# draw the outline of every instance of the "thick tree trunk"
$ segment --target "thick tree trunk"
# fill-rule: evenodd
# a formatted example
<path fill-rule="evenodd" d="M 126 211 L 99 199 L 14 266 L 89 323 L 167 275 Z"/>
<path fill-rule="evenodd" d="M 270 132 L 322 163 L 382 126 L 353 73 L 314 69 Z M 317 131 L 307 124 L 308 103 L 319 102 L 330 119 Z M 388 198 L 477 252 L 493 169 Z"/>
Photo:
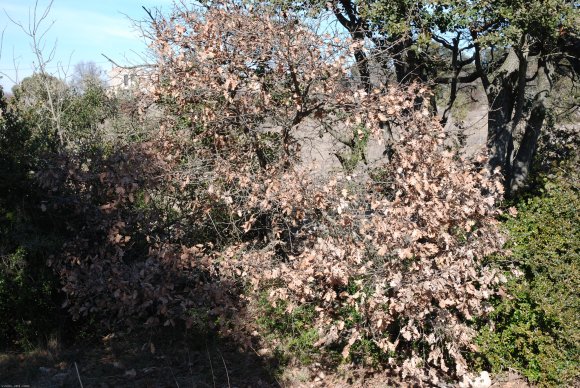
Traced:
<path fill-rule="evenodd" d="M 508 183 L 508 193 L 513 194 L 523 187 L 530 171 L 537 144 L 537 142 L 544 124 L 547 110 L 547 99 L 550 93 L 551 87 L 551 76 L 552 70 L 551 65 L 543 59 L 539 61 L 538 70 L 538 78 L 537 91 L 529 118 L 526 124 L 525 131 L 517 153 L 513 161 L 512 168 Z"/>
<path fill-rule="evenodd" d="M 455 38 L 451 41 L 453 42 L 452 51 L 452 61 L 451 65 L 453 73 L 453 77 L 450 83 L 450 95 L 441 119 L 441 123 L 444 128 L 448 122 L 451 115 L 451 111 L 457 97 L 458 87 L 458 80 L 461 69 L 458 65 L 459 45 L 459 38 Z"/>
<path fill-rule="evenodd" d="M 390 50 L 393 58 L 396 80 L 400 84 L 410 83 L 415 80 L 415 77 L 412 73 L 415 66 L 414 62 L 416 58 L 410 49 L 412 42 L 410 38 L 397 35 L 392 38 L 392 46 Z"/>
<path fill-rule="evenodd" d="M 513 138 L 511 121 L 515 102 L 514 89 L 514 82 L 518 79 L 519 60 L 518 56 L 512 47 L 509 53 L 503 64 L 486 90 L 489 108 L 488 117 L 488 128 L 487 145 L 490 152 L 490 165 L 493 169 L 500 167 L 505 177 L 509 176 L 510 172 L 510 161 L 509 155 L 513 147 Z"/>
<path fill-rule="evenodd" d="M 512 164 L 511 173 L 508 179 L 507 191 L 509 195 L 513 194 L 523 187 L 529 174 L 536 148 L 537 143 L 545 117 L 545 107 L 538 107 L 533 109 L 531 116 L 526 125 L 525 131 L 522 140 L 515 158 Z"/>
<path fill-rule="evenodd" d="M 487 142 L 490 158 L 490 163 L 492 169 L 499 167 L 504 175 L 509 174 L 509 161 L 508 154 L 513 147 L 513 139 L 510 122 L 510 118 L 513 105 L 513 100 L 506 89 L 494 98 L 490 103 L 488 115 L 488 133 Z"/>
<path fill-rule="evenodd" d="M 340 0 L 329 3 L 329 8 L 334 14 L 341 25 L 348 30 L 354 41 L 364 46 L 365 37 L 367 32 L 364 20 L 360 18 L 356 4 L 351 0 Z M 358 71 L 359 71 L 361 82 L 363 87 L 367 93 L 371 91 L 372 87 L 370 80 L 370 73 L 368 59 L 362 47 L 358 48 L 360 49 L 355 50 L 354 55 Z M 339 3 L 342 8 L 342 11 L 339 7 Z"/>
<path fill-rule="evenodd" d="M 361 82 L 366 92 L 370 94 L 372 87 L 370 77 L 370 73 L 368 59 L 366 55 L 362 49 L 354 51 L 354 55 L 355 59 L 360 76 Z M 353 39 L 358 42 L 364 42 L 364 35 L 360 32 L 352 33 Z"/>

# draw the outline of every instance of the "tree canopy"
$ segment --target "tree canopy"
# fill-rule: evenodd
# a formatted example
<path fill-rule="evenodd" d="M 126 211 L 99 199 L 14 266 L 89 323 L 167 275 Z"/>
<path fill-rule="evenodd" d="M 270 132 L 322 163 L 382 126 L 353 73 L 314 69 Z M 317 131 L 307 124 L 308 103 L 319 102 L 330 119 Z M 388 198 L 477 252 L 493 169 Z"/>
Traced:
<path fill-rule="evenodd" d="M 372 1 L 339 0 L 327 2 L 282 2 L 282 7 L 312 11 L 319 14 L 330 11 L 356 42 L 361 41 L 360 49 L 354 53 L 360 77 L 367 90 L 372 89 L 372 62 L 392 75 L 391 82 L 404 83 L 419 81 L 433 85 L 442 84 L 450 89 L 449 97 L 442 107 L 437 107 L 431 98 L 432 111 L 440 113 L 443 125 L 447 122 L 451 108 L 455 102 L 459 85 L 478 81 L 486 92 L 488 108 L 488 143 L 492 167 L 499 167 L 503 171 L 508 192 L 514 192 L 521 188 L 530 170 L 539 135 L 546 128 L 551 105 L 551 93 L 558 78 L 568 78 L 576 89 L 579 67 L 578 50 L 580 17 L 577 2 L 564 0 L 536 1 L 486 0 L 462 1 L 443 0 L 401 1 Z M 577 100 L 570 103 L 578 105 Z"/>

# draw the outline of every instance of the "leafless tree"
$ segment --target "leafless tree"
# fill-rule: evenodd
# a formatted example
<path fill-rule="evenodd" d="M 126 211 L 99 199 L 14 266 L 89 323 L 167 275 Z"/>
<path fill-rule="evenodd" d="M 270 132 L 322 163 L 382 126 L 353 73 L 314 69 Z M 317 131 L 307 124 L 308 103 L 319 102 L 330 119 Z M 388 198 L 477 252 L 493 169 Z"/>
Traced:
<path fill-rule="evenodd" d="M 34 6 L 29 9 L 29 14 L 28 21 L 24 22 L 16 20 L 7 14 L 7 17 L 29 38 L 30 46 L 36 61 L 32 64 L 34 73 L 40 75 L 39 80 L 46 97 L 43 108 L 48 114 L 61 147 L 65 144 L 65 135 L 63 125 L 63 116 L 65 109 L 66 94 L 68 93 L 64 83 L 57 83 L 60 87 L 55 87 L 54 78 L 66 80 L 68 71 L 68 66 L 58 62 L 55 67 L 56 71 L 49 71 L 49 65 L 55 61 L 57 42 L 50 44 L 47 35 L 55 22 L 48 19 L 53 5 L 53 0 L 43 9 L 39 8 L 38 0 L 36 0 Z"/>

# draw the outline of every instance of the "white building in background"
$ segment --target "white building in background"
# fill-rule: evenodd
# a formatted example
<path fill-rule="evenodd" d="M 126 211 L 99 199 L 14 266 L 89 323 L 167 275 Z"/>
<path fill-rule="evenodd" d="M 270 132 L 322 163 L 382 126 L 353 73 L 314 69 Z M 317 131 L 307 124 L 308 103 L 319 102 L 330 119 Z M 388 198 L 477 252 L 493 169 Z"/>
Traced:
<path fill-rule="evenodd" d="M 107 74 L 108 78 L 107 84 L 109 93 L 112 95 L 116 95 L 130 93 L 139 89 L 144 83 L 147 74 L 146 67 L 131 68 L 127 68 L 114 66 Z"/>

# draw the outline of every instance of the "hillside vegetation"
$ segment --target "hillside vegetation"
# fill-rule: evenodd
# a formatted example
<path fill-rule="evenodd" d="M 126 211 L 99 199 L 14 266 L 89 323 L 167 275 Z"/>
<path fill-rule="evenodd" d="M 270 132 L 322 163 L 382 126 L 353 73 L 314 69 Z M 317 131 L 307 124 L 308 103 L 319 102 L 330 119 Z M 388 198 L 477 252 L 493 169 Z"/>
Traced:
<path fill-rule="evenodd" d="M 513 369 L 541 386 L 578 384 L 578 266 L 579 262 L 577 133 L 560 125 L 562 117 L 574 117 L 575 94 L 553 105 L 554 95 L 575 86 L 577 58 L 569 54 L 575 38 L 576 5 L 553 0 L 548 13 L 541 7 L 542 29 L 536 29 L 512 2 L 474 2 L 469 11 L 459 2 L 422 2 L 412 10 L 406 2 L 371 2 L 372 6 L 344 1 L 319 6 L 316 2 L 251 3 L 232 1 L 175 6 L 170 15 L 146 9 L 150 21 L 144 33 L 156 63 L 141 74 L 136 87 L 123 93 L 108 89 L 95 73 L 81 73 L 70 83 L 40 71 L 15 86 L 11 99 L 0 95 L 0 343 L 5 352 L 21 352 L 21 363 L 8 356 L 0 359 L 10 381 L 34 383 L 61 375 L 60 384 L 91 375 L 89 383 L 146 384 L 145 376 L 170 376 L 144 362 L 166 362 L 176 383 L 193 380 L 230 385 L 230 378 L 243 384 L 332 385 L 381 380 L 416 384 L 477 386 L 476 379 Z M 481 81 L 488 107 L 487 151 L 467 154 L 445 126 L 466 96 L 459 86 Z M 310 145 L 306 129 L 320 138 L 329 137 L 343 147 L 335 155 L 341 167 L 330 169 L 308 164 L 302 152 Z M 391 15 L 404 15 L 426 24 L 421 35 L 415 35 L 416 25 L 397 25 Z M 26 358 L 26 354 L 52 360 L 50 369 Z M 324 28 L 326 16 L 336 18 L 341 29 Z M 92 359 L 78 369 L 83 349 Z M 255 377 L 240 365 L 258 365 Z M 484 12 L 494 23 L 480 27 Z"/>

